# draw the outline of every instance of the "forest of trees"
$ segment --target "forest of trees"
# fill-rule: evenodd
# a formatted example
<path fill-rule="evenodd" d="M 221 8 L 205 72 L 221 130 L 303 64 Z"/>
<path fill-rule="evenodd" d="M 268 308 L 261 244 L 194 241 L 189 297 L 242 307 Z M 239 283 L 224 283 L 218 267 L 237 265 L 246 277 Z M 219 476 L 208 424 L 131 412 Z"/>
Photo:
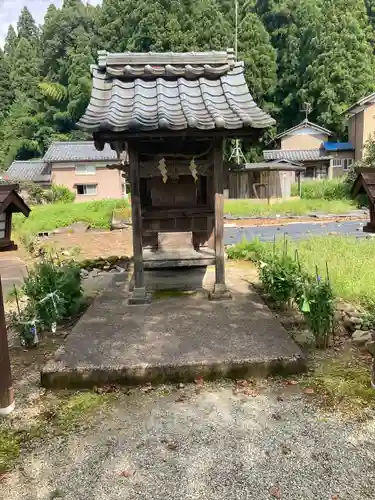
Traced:
<path fill-rule="evenodd" d="M 0 58 L 0 169 L 6 168 L 15 159 L 28 159 L 41 156 L 52 141 L 85 138 L 83 133 L 75 129 L 74 125 L 83 112 L 88 102 L 91 84 L 90 65 L 95 62 L 98 48 L 113 51 L 176 51 L 222 49 L 234 46 L 234 0 L 103 0 L 101 7 L 93 7 L 80 0 L 64 0 L 61 8 L 49 7 L 42 26 L 37 26 L 27 7 L 21 11 L 16 30 L 10 25 Z M 313 106 L 310 119 L 335 131 L 339 137 L 345 138 L 345 124 L 342 114 L 346 107 L 375 89 L 375 0 L 239 0 L 239 58 L 246 63 L 246 78 L 251 92 L 258 103 L 270 112 L 277 121 L 279 131 L 298 123 L 303 117 L 302 104 L 307 101 Z M 276 130 L 266 132 L 268 140 Z"/>

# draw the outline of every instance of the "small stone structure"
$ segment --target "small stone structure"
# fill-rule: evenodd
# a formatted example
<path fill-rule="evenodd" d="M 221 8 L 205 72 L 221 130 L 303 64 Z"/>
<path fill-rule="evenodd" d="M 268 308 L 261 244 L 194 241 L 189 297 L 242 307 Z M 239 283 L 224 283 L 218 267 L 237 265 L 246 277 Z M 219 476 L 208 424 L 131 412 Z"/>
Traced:
<path fill-rule="evenodd" d="M 93 134 L 95 145 L 101 151 L 107 143 L 118 153 L 119 159 L 126 150 L 126 159 L 121 166 L 125 176 L 130 178 L 131 194 L 134 267 L 134 289 L 129 303 L 141 304 L 147 302 L 145 269 L 185 268 L 200 267 L 215 263 L 216 277 L 212 298 L 229 297 L 225 280 L 223 235 L 224 187 L 224 170 L 223 157 L 224 139 L 243 137 L 257 141 L 264 128 L 271 126 L 275 121 L 257 106 L 250 94 L 245 80 L 243 63 L 236 62 L 233 49 L 224 52 L 158 53 L 129 53 L 119 54 L 100 51 L 98 65 L 93 68 L 93 88 L 90 104 L 77 126 Z M 162 233 L 172 233 L 173 248 L 167 247 L 161 240 Z M 181 233 L 187 233 L 191 236 L 188 246 L 182 240 Z M 206 247 L 212 235 L 214 251 Z M 108 167 L 119 168 L 119 164 Z"/>
<path fill-rule="evenodd" d="M 0 182 L 0 251 L 13 250 L 17 249 L 17 247 L 11 239 L 12 223 L 12 214 L 19 212 L 28 217 L 30 212 L 30 208 L 26 204 L 22 198 L 18 193 L 19 185 L 7 183 L 1 184 Z"/>
<path fill-rule="evenodd" d="M 368 232 L 375 233 L 375 168 L 358 168 L 356 171 L 358 175 L 353 186 L 351 193 L 354 198 L 359 194 L 364 193 L 368 196 L 370 215 L 370 221 L 367 225 L 363 227 L 363 231 Z"/>

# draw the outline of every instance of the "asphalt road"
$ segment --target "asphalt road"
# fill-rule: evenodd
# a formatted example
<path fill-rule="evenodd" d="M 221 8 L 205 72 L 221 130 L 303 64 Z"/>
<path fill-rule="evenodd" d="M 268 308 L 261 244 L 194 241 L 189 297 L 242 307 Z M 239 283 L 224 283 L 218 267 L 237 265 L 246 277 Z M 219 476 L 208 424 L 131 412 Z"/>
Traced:
<path fill-rule="evenodd" d="M 3 294 L 5 298 L 9 292 L 13 289 L 14 284 L 18 286 L 22 284 L 26 271 L 26 268 L 24 262 L 16 256 L 9 256 L 5 253 L 0 255 L 0 273 L 3 290 Z"/>
<path fill-rule="evenodd" d="M 226 227 L 224 235 L 225 244 L 228 245 L 240 242 L 244 239 L 250 240 L 257 238 L 262 242 L 273 241 L 274 237 L 282 237 L 285 233 L 290 239 L 297 240 L 305 239 L 312 236 L 334 234 L 352 236 L 359 238 L 369 236 L 369 234 L 363 232 L 363 227 L 367 221 L 347 221 L 345 222 L 309 223 L 295 223 L 284 225 L 260 226 L 236 227 Z"/>

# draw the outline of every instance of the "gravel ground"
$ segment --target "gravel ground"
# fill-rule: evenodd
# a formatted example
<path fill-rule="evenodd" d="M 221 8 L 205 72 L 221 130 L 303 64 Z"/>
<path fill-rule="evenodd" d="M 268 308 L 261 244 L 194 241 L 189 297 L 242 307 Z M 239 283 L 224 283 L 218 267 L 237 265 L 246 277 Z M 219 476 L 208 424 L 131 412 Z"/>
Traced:
<path fill-rule="evenodd" d="M 187 387 L 182 391 L 162 389 L 146 394 L 120 395 L 110 407 L 102 410 L 78 432 L 66 438 L 54 438 L 23 457 L 21 465 L 7 480 L 0 484 L 0 498 L 16 500 L 33 500 L 59 498 L 67 500 L 167 499 L 258 500 L 277 498 L 288 500 L 362 500 L 375 498 L 375 444 L 373 439 L 375 427 L 373 419 L 363 423 L 345 421 L 336 416 L 323 414 L 315 406 L 311 396 L 301 395 L 300 391 L 266 384 L 256 397 L 233 393 L 233 385 L 227 384 L 205 386 L 198 394 L 195 387 Z M 186 400 L 177 403 L 176 398 L 181 391 L 187 396 Z"/>

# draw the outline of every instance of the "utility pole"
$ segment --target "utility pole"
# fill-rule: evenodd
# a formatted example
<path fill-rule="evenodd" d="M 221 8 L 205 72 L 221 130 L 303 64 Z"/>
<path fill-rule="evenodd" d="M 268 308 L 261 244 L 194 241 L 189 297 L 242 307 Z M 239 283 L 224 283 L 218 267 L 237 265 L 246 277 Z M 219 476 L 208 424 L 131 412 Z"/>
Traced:
<path fill-rule="evenodd" d="M 10 361 L 6 323 L 1 279 L 0 275 L 0 417 L 8 415 L 13 411 L 15 406 L 12 382 Z"/>
<path fill-rule="evenodd" d="M 243 153 L 241 148 L 239 139 L 235 139 L 234 143 L 234 147 L 232 149 L 229 160 L 235 159 L 235 163 L 239 165 L 241 160 L 245 163 L 246 163 L 246 159 Z M 237 62 L 238 56 L 238 0 L 235 0 L 235 58 Z"/>

